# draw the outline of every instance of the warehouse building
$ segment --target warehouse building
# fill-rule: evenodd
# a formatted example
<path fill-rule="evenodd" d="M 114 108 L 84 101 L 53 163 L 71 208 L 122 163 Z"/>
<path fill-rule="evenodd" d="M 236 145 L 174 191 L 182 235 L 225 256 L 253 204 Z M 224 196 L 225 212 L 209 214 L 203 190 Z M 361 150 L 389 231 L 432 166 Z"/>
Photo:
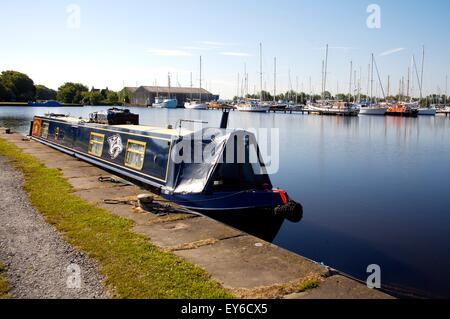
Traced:
<path fill-rule="evenodd" d="M 130 96 L 130 104 L 137 106 L 151 106 L 155 101 L 155 97 L 169 98 L 169 87 L 149 86 L 141 86 L 136 88 L 134 87 L 126 87 L 125 89 L 129 92 Z M 220 96 L 215 95 L 204 89 L 197 88 L 175 87 L 170 87 L 170 98 L 177 99 L 178 103 L 178 107 L 183 107 L 185 102 L 190 99 L 198 100 L 201 97 L 202 102 L 208 102 L 218 100 Z"/>

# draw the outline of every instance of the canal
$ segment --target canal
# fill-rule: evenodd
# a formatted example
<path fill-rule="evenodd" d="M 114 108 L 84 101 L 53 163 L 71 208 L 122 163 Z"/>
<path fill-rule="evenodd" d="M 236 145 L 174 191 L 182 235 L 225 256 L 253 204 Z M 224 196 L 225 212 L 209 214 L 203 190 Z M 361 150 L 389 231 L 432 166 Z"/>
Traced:
<path fill-rule="evenodd" d="M 416 119 L 362 116 L 353 118 L 330 117 L 295 114 L 254 114 L 230 112 L 230 128 L 279 128 L 280 169 L 271 176 L 273 184 L 288 191 L 292 198 L 302 203 L 304 210 L 303 221 L 296 223 L 286 221 L 281 225 L 260 219 L 258 215 L 242 220 L 246 230 L 270 240 L 275 244 L 363 280 L 368 276 L 366 272 L 367 266 L 373 264 L 380 265 L 382 273 L 382 285 L 419 296 L 450 297 L 450 278 L 446 275 L 450 262 L 450 119 L 445 117 L 420 117 Z M 179 119 L 190 119 L 206 121 L 212 126 L 218 126 L 221 115 L 219 111 L 131 109 L 141 115 L 141 123 L 158 126 L 175 125 Z M 33 114 L 43 114 L 49 111 L 85 117 L 97 107 L 48 109 L 42 108 L 18 108 L 0 107 L 0 126 L 6 126 L 27 134 Z"/>

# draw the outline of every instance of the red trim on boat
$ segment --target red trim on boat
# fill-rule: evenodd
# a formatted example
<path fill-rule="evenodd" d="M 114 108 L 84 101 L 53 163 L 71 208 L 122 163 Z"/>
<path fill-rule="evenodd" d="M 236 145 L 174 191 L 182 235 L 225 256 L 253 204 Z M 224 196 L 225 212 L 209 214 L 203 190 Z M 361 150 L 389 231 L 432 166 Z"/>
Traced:
<path fill-rule="evenodd" d="M 288 202 L 287 193 L 283 190 L 273 190 L 274 193 L 278 193 L 279 194 L 284 205 L 286 205 Z"/>

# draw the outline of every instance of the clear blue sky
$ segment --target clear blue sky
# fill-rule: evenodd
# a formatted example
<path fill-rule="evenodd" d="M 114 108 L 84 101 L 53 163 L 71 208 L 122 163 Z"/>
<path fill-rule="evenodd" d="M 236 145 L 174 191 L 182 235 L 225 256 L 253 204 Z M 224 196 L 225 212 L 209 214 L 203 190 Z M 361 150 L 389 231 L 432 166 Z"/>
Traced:
<path fill-rule="evenodd" d="M 194 81 L 198 86 L 199 72 L 199 55 L 204 57 L 204 86 L 224 97 L 232 97 L 236 92 L 237 72 L 243 73 L 245 62 L 249 73 L 250 91 L 259 86 L 259 42 L 263 43 L 264 82 L 268 91 L 273 89 L 273 56 L 278 58 L 278 87 L 283 90 L 289 88 L 288 70 L 291 70 L 292 85 L 295 90 L 297 76 L 300 88 L 308 92 L 310 75 L 316 91 L 320 90 L 321 68 L 325 44 L 330 44 L 328 89 L 335 92 L 339 81 L 340 91 L 348 92 L 349 64 L 352 59 L 357 70 L 363 69 L 363 88 L 367 79 L 367 66 L 370 61 L 370 54 L 374 51 L 384 83 L 391 74 L 394 92 L 402 75 L 406 76 L 412 54 L 420 63 L 421 45 L 426 46 L 425 75 L 425 91 L 445 90 L 445 75 L 450 73 L 449 53 L 450 1 L 388 0 L 348 0 L 344 1 L 326 0 L 291 0 L 263 1 L 249 0 L 103 1 L 56 1 L 44 0 L 36 1 L 2 1 L 0 15 L 0 70 L 13 69 L 27 73 L 37 82 L 55 89 L 65 81 L 76 81 L 91 86 L 119 89 L 123 86 L 152 85 L 156 80 L 159 85 L 167 85 L 167 72 L 172 72 L 172 84 L 177 85 L 176 76 L 182 86 L 189 86 L 190 71 L 194 72 Z M 367 8 L 373 2 L 381 7 L 381 29 L 369 29 L 365 23 L 368 17 Z M 80 7 L 80 28 L 74 28 L 66 7 L 74 3 Z"/>

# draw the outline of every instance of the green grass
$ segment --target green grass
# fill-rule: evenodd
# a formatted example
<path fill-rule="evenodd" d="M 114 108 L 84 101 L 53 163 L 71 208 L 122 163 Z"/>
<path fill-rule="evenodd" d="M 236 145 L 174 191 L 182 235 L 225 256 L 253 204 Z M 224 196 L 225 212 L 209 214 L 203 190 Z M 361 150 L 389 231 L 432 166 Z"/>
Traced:
<path fill-rule="evenodd" d="M 307 281 L 303 282 L 299 288 L 299 292 L 305 292 L 305 291 L 314 289 L 319 287 L 319 285 L 318 281 L 314 280 L 305 280 Z"/>
<path fill-rule="evenodd" d="M 29 104 L 26 102 L 0 102 L 0 106 L 13 106 L 17 105 L 18 106 L 25 106 Z"/>
<path fill-rule="evenodd" d="M 4 275 L 5 269 L 4 265 L 0 263 L 0 299 L 7 299 L 12 297 L 8 294 L 8 290 L 9 290 L 7 281 Z"/>
<path fill-rule="evenodd" d="M 14 145 L 0 138 L 0 154 L 10 159 L 15 167 L 24 173 L 24 187 L 33 206 L 46 218 L 47 222 L 55 226 L 64 236 L 67 241 L 80 250 L 85 252 L 92 258 L 98 262 L 100 272 L 106 277 L 105 282 L 112 296 L 116 298 L 173 298 L 177 299 L 194 298 L 234 298 L 230 294 L 198 267 L 179 258 L 172 253 L 162 252 L 145 237 L 132 232 L 133 222 L 127 219 L 117 217 L 102 209 L 90 204 L 73 194 L 73 188 L 60 174 L 58 170 L 48 168 L 31 155 L 25 154 Z"/>

